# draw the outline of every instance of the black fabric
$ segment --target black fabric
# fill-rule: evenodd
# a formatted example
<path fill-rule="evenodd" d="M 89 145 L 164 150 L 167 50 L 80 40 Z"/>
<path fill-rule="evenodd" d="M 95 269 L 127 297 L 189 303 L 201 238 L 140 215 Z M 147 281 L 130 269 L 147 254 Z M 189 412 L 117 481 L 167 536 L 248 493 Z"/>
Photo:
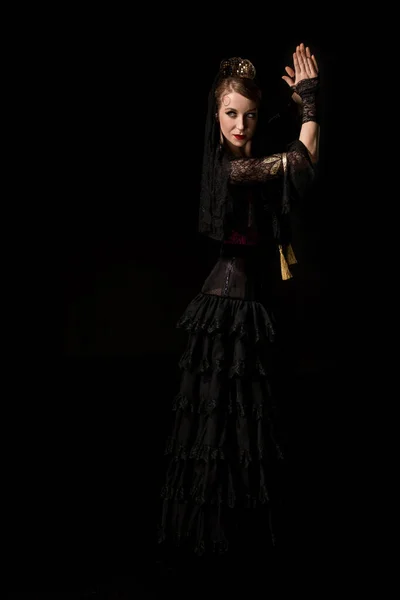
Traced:
<path fill-rule="evenodd" d="M 215 98 L 215 89 L 221 78 L 217 75 L 209 93 L 205 132 L 199 210 L 199 232 L 215 240 L 222 241 L 226 240 L 233 229 L 240 232 L 246 230 L 248 218 L 247 202 L 248 186 L 257 187 L 256 193 L 262 200 L 263 210 L 269 224 L 273 222 L 272 230 L 268 231 L 259 214 L 259 226 L 264 235 L 273 235 L 277 245 L 282 244 L 281 234 L 285 243 L 290 243 L 290 221 L 286 216 L 290 211 L 291 204 L 306 194 L 315 177 L 315 170 L 310 160 L 308 152 L 301 140 L 295 140 L 287 146 L 285 159 L 283 152 L 266 156 L 262 153 L 266 144 L 262 142 L 268 134 L 268 123 L 259 122 L 252 146 L 253 158 L 233 158 L 220 143 L 219 125 L 216 120 L 217 106 Z M 311 88 L 305 88 L 304 93 L 310 99 Z M 265 186 L 274 179 L 278 180 L 275 186 Z M 272 211 L 274 213 L 273 220 L 269 219 Z"/>
<path fill-rule="evenodd" d="M 200 196 L 199 213 L 199 232 L 219 241 L 223 239 L 225 206 L 227 199 L 227 186 L 228 174 L 227 165 L 220 142 L 220 136 L 219 125 L 216 120 L 217 108 L 215 97 L 215 91 L 221 75 L 217 74 L 214 80 L 208 95 L 207 113 L 205 127 Z"/>
<path fill-rule="evenodd" d="M 291 239 L 289 214 L 293 203 L 304 197 L 315 179 L 315 169 L 311 162 L 307 149 L 299 139 L 287 145 L 286 152 L 258 158 L 234 158 L 227 156 L 226 152 L 220 145 L 216 151 L 213 169 L 217 175 L 212 179 L 214 187 L 206 192 L 203 187 L 200 203 L 199 229 L 201 233 L 220 241 L 226 240 L 233 229 L 242 232 L 246 230 L 249 217 L 247 198 L 250 186 L 257 199 L 255 210 L 258 216 L 258 226 L 264 237 L 273 236 L 277 244 L 290 243 Z M 277 180 L 275 186 L 267 186 L 272 180 Z"/>
<path fill-rule="evenodd" d="M 286 152 L 259 158 L 232 159 L 228 161 L 228 187 L 229 193 L 226 204 L 222 206 L 222 217 L 224 224 L 223 242 L 227 240 L 232 230 L 240 233 L 246 231 L 248 227 L 249 220 L 253 220 L 259 234 L 259 245 L 267 249 L 266 261 L 273 252 L 278 258 L 278 245 L 286 246 L 292 242 L 291 212 L 293 207 L 299 203 L 305 197 L 315 181 L 316 173 L 315 167 L 311 162 L 307 149 L 300 140 L 296 140 L 287 145 Z M 250 216 L 248 199 L 250 193 L 254 201 L 254 213 Z"/>
<path fill-rule="evenodd" d="M 166 452 L 168 460 L 165 483 L 162 490 L 163 504 L 158 541 L 181 545 L 200 554 L 210 551 L 224 552 L 237 541 L 238 532 L 250 518 L 251 509 L 257 509 L 263 523 L 267 524 L 261 536 L 266 546 L 276 543 L 271 518 L 271 488 L 274 484 L 272 474 L 278 460 L 282 458 L 282 452 L 274 436 L 273 423 L 274 409 L 269 379 L 270 343 L 274 336 L 273 320 L 261 303 L 219 295 L 200 293 L 188 306 L 178 324 L 188 332 L 188 343 L 180 362 L 182 373 L 180 389 L 173 403 L 174 418 L 170 437 L 167 441 Z M 250 538 L 255 535 L 257 528 L 246 532 Z"/>
<path fill-rule="evenodd" d="M 215 120 L 214 82 L 210 95 L 206 131 L 199 219 L 200 232 L 221 242 L 219 256 L 199 293 L 188 305 L 177 325 L 187 332 L 187 344 L 179 364 L 181 371 L 180 388 L 174 400 L 170 434 L 166 446 L 166 465 L 158 539 L 164 546 L 177 545 L 201 555 L 210 551 L 222 552 L 244 543 L 245 549 L 255 545 L 258 551 L 276 545 L 276 523 L 274 519 L 274 504 L 279 494 L 274 488 L 279 476 L 279 465 L 285 463 L 276 430 L 273 382 L 273 344 L 276 328 L 272 311 L 271 284 L 278 267 L 278 244 L 289 244 L 291 205 L 304 194 L 313 180 L 315 172 L 305 147 L 298 139 L 289 145 L 286 153 L 239 159 L 229 156 L 219 144 L 219 129 Z"/>
<path fill-rule="evenodd" d="M 283 457 L 278 434 L 274 430 L 274 395 L 271 385 L 275 328 L 274 317 L 268 306 L 270 302 L 269 282 L 271 275 L 263 259 L 264 253 L 262 247 L 228 244 L 222 247 L 218 260 L 203 284 L 201 291 L 190 303 L 176 325 L 188 333 L 187 344 L 179 363 L 181 371 L 180 388 L 172 403 L 173 413 L 171 432 L 166 444 L 166 473 L 162 493 L 162 512 L 158 540 L 168 547 L 176 545 L 199 554 L 237 549 L 239 542 L 259 539 L 265 550 L 271 550 L 276 543 L 273 505 L 277 497 L 273 491 Z"/>
<path fill-rule="evenodd" d="M 319 97 L 319 80 L 318 76 L 313 78 L 301 80 L 294 88 L 302 100 L 302 123 L 313 121 L 319 123 L 319 118 L 318 103 Z"/>

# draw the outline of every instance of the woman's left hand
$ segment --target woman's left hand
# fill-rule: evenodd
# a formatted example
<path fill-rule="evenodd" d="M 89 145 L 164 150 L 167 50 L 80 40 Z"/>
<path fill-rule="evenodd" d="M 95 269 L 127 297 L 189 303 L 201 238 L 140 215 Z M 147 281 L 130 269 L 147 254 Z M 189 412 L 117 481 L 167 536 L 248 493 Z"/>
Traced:
<path fill-rule="evenodd" d="M 301 80 L 313 78 L 318 76 L 318 65 L 315 56 L 311 54 L 310 48 L 301 43 L 300 45 L 296 47 L 296 52 L 293 53 L 293 58 L 294 70 L 290 67 L 286 65 L 285 70 L 288 76 L 282 76 L 282 79 L 292 88 L 298 84 Z M 301 105 L 302 101 L 294 88 L 292 98 L 297 104 Z"/>

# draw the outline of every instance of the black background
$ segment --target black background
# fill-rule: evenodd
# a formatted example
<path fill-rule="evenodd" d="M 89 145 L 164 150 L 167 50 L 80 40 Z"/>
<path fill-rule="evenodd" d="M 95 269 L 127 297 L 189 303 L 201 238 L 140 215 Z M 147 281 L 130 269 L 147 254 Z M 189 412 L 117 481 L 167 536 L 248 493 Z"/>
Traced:
<path fill-rule="evenodd" d="M 58 254 L 50 257 L 52 275 L 61 279 L 62 317 L 60 360 L 51 355 L 35 374 L 46 389 L 25 409 L 13 438 L 20 461 L 12 476 L 13 533 L 9 547 L 10 571 L 25 589 L 82 589 L 124 576 L 146 582 L 157 576 L 155 539 L 163 450 L 171 402 L 179 384 L 177 365 L 186 337 L 174 325 L 188 303 L 199 290 L 215 259 L 214 249 L 197 235 L 197 213 L 204 124 L 208 89 L 222 57 L 243 56 L 254 62 L 271 115 L 279 111 L 285 100 L 284 68 L 299 42 L 309 45 L 319 61 L 322 88 L 320 160 L 320 178 L 306 205 L 295 215 L 295 240 L 299 261 L 294 278 L 278 288 L 282 352 L 288 352 L 288 370 L 283 372 L 282 412 L 284 417 L 289 468 L 286 535 L 291 552 L 326 565 L 322 557 L 340 548 L 345 563 L 354 538 L 343 526 L 353 504 L 342 492 L 355 480 L 346 459 L 341 412 L 346 411 L 343 390 L 343 344 L 348 316 L 343 305 L 349 305 L 348 220 L 343 218 L 343 203 L 354 200 L 352 182 L 343 183 L 351 160 L 343 149 L 343 121 L 351 110 L 352 96 L 345 105 L 338 100 L 347 82 L 343 66 L 348 57 L 343 26 L 329 23 L 314 9 L 313 20 L 273 16 L 261 22 L 253 7 L 248 18 L 236 13 L 216 22 L 211 13 L 164 15 L 157 8 L 153 19 L 137 16 L 126 23 L 123 15 L 77 15 L 62 45 L 56 69 L 60 80 L 57 104 L 61 109 L 57 123 L 63 163 L 54 188 L 57 218 L 53 233 Z M 280 144 L 292 135 L 292 124 L 282 119 Z"/>

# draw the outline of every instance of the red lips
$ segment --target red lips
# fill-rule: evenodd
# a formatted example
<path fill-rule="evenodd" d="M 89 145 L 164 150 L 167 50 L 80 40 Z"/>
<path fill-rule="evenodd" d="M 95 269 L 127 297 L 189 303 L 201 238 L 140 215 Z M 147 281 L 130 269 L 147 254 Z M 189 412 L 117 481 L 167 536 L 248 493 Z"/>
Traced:
<path fill-rule="evenodd" d="M 235 138 L 239 140 L 241 140 L 245 139 L 245 136 L 243 135 L 234 135 Z"/>

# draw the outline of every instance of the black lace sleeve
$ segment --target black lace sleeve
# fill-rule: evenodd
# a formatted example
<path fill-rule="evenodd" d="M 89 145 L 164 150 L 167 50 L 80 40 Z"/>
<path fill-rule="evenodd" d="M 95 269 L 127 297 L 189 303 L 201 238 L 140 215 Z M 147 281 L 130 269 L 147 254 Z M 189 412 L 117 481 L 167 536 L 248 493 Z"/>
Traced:
<path fill-rule="evenodd" d="M 242 184 L 247 184 L 264 183 L 272 179 L 285 175 L 289 175 L 289 179 L 301 179 L 308 178 L 313 170 L 308 152 L 303 143 L 298 140 L 290 144 L 286 152 L 275 154 L 260 158 L 246 158 L 234 159 L 229 162 L 229 183 L 237 185 Z"/>
<path fill-rule="evenodd" d="M 240 184 L 263 183 L 269 180 L 283 175 L 285 166 L 286 157 L 286 153 L 280 153 L 260 158 L 246 158 L 234 159 L 229 162 L 229 183 L 234 184 Z"/>
<path fill-rule="evenodd" d="M 285 186 L 292 201 L 304 197 L 307 193 L 314 181 L 316 176 L 316 170 L 317 166 L 313 164 L 307 149 L 303 143 L 297 139 L 289 144 L 287 148 L 287 162 L 285 176 Z"/>

